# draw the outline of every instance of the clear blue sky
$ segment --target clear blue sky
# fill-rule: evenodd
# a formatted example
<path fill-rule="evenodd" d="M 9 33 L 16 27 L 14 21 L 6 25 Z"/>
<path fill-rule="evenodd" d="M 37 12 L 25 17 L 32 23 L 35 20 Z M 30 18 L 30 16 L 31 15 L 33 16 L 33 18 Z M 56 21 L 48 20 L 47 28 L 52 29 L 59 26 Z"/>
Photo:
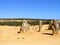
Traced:
<path fill-rule="evenodd" d="M 60 19 L 60 0 L 0 0 L 0 18 L 33 18 L 46 19 L 55 19 L 53 18 L 57 19 Z"/>

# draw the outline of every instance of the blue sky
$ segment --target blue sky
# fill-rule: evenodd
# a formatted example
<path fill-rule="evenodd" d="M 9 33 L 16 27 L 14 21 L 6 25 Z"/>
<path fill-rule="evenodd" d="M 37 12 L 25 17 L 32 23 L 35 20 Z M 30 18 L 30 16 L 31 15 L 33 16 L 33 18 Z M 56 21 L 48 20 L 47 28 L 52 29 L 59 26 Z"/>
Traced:
<path fill-rule="evenodd" d="M 60 0 L 0 0 L 0 18 L 32 18 L 45 19 L 60 19 Z"/>

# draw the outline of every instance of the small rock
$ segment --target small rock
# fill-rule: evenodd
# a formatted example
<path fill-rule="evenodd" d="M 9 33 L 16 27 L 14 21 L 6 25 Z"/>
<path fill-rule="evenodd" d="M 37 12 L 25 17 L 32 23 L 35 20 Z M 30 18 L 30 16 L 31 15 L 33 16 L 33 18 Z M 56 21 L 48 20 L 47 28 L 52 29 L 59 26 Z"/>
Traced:
<path fill-rule="evenodd" d="M 19 37 L 16 39 L 21 39 Z"/>
<path fill-rule="evenodd" d="M 24 39 L 24 37 L 21 38 Z"/>

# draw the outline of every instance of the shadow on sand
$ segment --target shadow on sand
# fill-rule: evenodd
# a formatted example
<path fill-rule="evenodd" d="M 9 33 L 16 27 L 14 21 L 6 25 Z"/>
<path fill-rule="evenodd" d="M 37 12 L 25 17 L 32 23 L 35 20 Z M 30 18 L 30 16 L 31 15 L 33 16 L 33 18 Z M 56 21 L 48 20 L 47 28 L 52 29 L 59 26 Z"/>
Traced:
<path fill-rule="evenodd" d="M 52 35 L 54 34 L 48 33 L 43 33 L 42 34 L 48 35 Z"/>

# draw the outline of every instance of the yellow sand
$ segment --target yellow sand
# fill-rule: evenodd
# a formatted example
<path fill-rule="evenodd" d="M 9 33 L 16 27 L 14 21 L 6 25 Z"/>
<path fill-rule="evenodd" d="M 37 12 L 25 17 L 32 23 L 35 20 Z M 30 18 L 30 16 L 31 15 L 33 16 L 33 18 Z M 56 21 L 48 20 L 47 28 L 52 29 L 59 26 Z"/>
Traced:
<path fill-rule="evenodd" d="M 52 33 L 52 31 L 51 30 L 47 30 L 48 26 L 49 25 L 43 25 L 42 30 L 39 32 L 37 32 L 38 28 L 38 25 L 33 28 L 33 26 L 30 27 L 30 30 L 24 33 L 22 33 L 18 34 L 17 32 L 19 31 L 20 27 L 18 26 L 0 26 L 0 45 L 60 45 L 60 32 L 59 30 L 59 34 L 50 35 L 46 34 L 42 34 L 45 33 Z M 17 39 L 18 38 L 20 39 Z"/>

